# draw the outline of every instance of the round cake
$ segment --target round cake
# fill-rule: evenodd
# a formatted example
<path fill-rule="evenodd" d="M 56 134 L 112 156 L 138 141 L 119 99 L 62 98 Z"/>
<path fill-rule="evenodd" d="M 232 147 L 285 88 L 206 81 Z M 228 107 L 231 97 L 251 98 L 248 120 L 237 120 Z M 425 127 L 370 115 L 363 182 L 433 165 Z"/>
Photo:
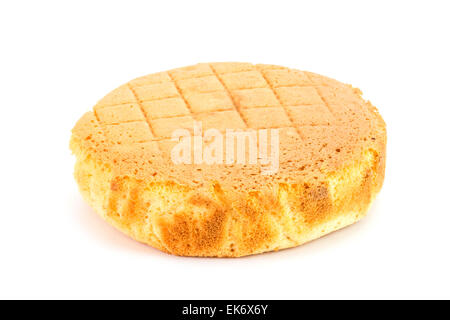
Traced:
<path fill-rule="evenodd" d="M 112 91 L 81 117 L 73 129 L 70 146 L 76 157 L 75 177 L 84 198 L 102 218 L 132 238 L 168 253 L 184 256 L 235 257 L 294 247 L 356 222 L 364 216 L 382 185 L 384 177 L 386 136 L 385 124 L 375 107 L 361 97 L 361 91 L 351 86 L 317 74 L 279 66 L 244 63 L 211 63 L 196 65 L 148 75 L 133 80 Z"/>

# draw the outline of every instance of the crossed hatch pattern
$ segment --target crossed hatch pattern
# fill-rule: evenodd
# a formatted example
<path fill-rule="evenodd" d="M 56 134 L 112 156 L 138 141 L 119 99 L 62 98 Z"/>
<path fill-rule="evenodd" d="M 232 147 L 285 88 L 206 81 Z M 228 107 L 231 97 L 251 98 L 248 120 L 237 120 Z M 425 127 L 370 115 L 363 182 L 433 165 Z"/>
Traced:
<path fill-rule="evenodd" d="M 264 65 L 254 65 L 247 63 L 212 63 L 197 65 L 149 75 L 135 79 L 113 91 L 98 102 L 94 109 L 95 116 L 103 130 L 109 143 L 120 145 L 128 145 L 146 143 L 156 143 L 160 149 L 165 149 L 173 131 L 182 128 L 192 131 L 194 120 L 202 122 L 203 130 L 213 128 L 223 131 L 227 129 L 267 129 L 271 128 L 288 129 L 298 138 L 303 139 L 302 127 L 334 125 L 335 119 L 328 97 L 332 97 L 318 78 L 314 78 L 308 73 L 278 66 Z"/>

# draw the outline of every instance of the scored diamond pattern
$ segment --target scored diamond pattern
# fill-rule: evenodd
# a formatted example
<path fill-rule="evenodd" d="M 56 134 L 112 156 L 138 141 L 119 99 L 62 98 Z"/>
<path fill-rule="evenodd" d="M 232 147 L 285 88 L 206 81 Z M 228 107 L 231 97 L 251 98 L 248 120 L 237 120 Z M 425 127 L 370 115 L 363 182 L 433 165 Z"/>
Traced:
<path fill-rule="evenodd" d="M 244 129 L 279 128 L 303 138 L 302 127 L 334 124 L 334 117 L 330 104 L 337 103 L 338 96 L 329 90 L 325 84 L 317 81 L 306 72 L 270 65 L 254 65 L 246 63 L 211 63 L 192 66 L 149 75 L 135 79 L 113 91 L 98 102 L 94 109 L 96 119 L 102 127 L 108 142 L 124 145 L 138 143 L 159 142 L 161 147 L 165 146 L 173 131 L 180 128 L 192 129 L 194 120 L 202 122 L 204 129 L 215 128 L 220 130 L 231 129 Z"/>

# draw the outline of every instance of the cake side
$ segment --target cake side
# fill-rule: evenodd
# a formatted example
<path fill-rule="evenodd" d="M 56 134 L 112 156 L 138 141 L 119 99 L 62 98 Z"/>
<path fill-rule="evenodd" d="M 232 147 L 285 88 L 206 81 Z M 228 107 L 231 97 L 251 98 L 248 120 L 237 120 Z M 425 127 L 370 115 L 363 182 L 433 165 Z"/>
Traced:
<path fill-rule="evenodd" d="M 148 182 L 129 177 L 120 177 L 114 176 L 108 164 L 97 160 L 88 150 L 84 149 L 76 138 L 72 138 L 71 148 L 77 158 L 74 174 L 82 195 L 101 217 L 118 229 L 136 240 L 150 245 L 160 250 L 177 255 L 190 256 L 236 257 L 294 247 L 354 223 L 363 217 L 381 187 L 384 176 L 385 155 L 383 150 L 376 151 L 372 149 L 365 152 L 360 161 L 331 174 L 327 181 L 307 182 L 301 185 L 280 184 L 266 189 L 262 188 L 260 192 L 234 193 L 222 189 L 219 182 L 210 185 L 209 192 L 199 192 L 195 189 L 172 182 Z"/>

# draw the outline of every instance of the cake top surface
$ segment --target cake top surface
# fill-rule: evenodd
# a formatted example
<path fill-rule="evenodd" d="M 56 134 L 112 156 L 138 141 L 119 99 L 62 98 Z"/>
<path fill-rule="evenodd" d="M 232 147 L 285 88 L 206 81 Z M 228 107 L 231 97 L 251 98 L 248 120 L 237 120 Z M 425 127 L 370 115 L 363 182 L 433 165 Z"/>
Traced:
<path fill-rule="evenodd" d="M 73 139 L 81 149 L 108 165 L 116 174 L 154 181 L 172 180 L 183 184 L 202 187 L 216 181 L 234 188 L 254 188 L 263 183 L 303 183 L 307 181 L 322 181 L 326 176 L 359 159 L 364 152 L 370 149 L 377 150 L 385 144 L 385 125 L 375 107 L 363 99 L 359 90 L 335 80 L 309 72 L 271 65 L 255 65 L 248 63 L 204 63 L 152 74 L 135 79 L 117 88 L 100 100 L 90 112 L 85 113 L 73 129 Z M 245 133 L 242 137 L 245 159 L 239 162 L 239 133 Z M 223 151 L 223 155 L 218 155 L 218 150 Z M 186 156 L 188 145 L 190 154 Z"/>

